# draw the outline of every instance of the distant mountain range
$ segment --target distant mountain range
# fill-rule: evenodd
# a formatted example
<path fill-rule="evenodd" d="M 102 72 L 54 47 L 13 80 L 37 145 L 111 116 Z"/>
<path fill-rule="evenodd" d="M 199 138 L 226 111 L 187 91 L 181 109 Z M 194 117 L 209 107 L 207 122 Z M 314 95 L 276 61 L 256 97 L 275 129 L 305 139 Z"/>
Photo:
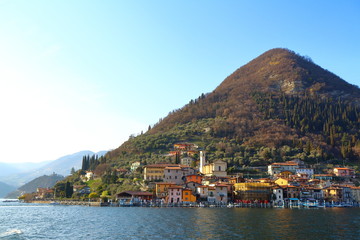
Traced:
<path fill-rule="evenodd" d="M 37 188 L 49 188 L 53 187 L 56 183 L 57 182 L 63 180 L 64 178 L 63 176 L 56 174 L 52 174 L 50 175 L 46 175 L 38 177 L 20 187 L 15 191 L 12 192 L 8 194 L 5 198 L 15 199 L 25 193 L 29 193 L 36 192 Z"/>
<path fill-rule="evenodd" d="M 49 161 L 42 163 L 24 163 L 20 168 L 21 164 L 15 163 L 17 164 L 0 163 L 0 167 L 5 167 L 0 169 L 0 182 L 4 183 L 7 185 L 14 186 L 13 188 L 19 187 L 25 184 L 38 177 L 45 175 L 50 175 L 54 173 L 65 176 L 69 175 L 72 168 L 76 170 L 80 169 L 82 164 L 82 160 L 83 156 L 87 155 L 91 156 L 95 154 L 99 156 L 103 156 L 107 151 L 102 151 L 95 153 L 91 151 L 81 151 L 76 153 L 64 156 L 60 158 L 53 161 Z M 2 185 L 0 185 L 0 192 L 7 193 L 15 189 L 12 189 L 9 191 Z M 11 174 L 6 175 L 6 171 Z"/>
<path fill-rule="evenodd" d="M 9 185 L 4 183 L 0 182 L 0 198 L 4 198 L 8 193 L 13 191 L 16 190 L 16 187 L 12 186 Z"/>
<path fill-rule="evenodd" d="M 35 169 L 37 169 L 49 163 L 51 161 L 44 161 L 46 162 L 34 163 L 30 162 L 20 163 L 4 163 L 0 162 L 0 178 L 4 176 L 8 176 L 14 174 L 20 173 L 25 171 L 29 171 Z"/>

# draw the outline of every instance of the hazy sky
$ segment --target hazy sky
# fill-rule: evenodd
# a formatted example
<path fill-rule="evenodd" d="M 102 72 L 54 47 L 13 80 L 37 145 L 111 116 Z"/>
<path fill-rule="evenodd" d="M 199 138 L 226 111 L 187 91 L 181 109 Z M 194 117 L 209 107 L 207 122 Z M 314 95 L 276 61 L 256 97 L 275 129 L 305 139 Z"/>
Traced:
<path fill-rule="evenodd" d="M 265 1 L 165 0 L 161 1 L 79 0 L 0 0 L 0 130 L 1 162 L 20 162 L 53 160 L 65 155 L 84 150 L 98 151 L 116 148 L 132 134 L 139 133 L 174 109 L 179 108 L 203 93 L 210 92 L 235 70 L 269 49 L 282 46 L 311 57 L 314 62 L 336 74 L 352 84 L 360 85 L 360 1 L 355 0 L 339 1 L 323 0 L 293 1 L 283 0 Z"/>

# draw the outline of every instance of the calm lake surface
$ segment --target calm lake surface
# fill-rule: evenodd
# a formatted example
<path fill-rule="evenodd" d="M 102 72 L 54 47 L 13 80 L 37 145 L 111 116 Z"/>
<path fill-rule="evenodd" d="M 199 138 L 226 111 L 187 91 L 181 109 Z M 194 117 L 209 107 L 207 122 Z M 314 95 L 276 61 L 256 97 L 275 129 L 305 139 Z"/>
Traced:
<path fill-rule="evenodd" d="M 117 207 L 109 208 L 74 206 L 59 206 L 11 203 L 0 203 L 0 239 L 360 239 L 360 208 L 294 209 L 258 209 L 236 208 L 122 208 Z"/>

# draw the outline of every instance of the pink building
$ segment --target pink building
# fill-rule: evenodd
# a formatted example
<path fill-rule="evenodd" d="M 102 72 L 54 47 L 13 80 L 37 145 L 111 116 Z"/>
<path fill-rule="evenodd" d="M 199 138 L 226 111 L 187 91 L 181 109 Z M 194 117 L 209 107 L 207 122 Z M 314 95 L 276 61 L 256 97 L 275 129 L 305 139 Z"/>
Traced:
<path fill-rule="evenodd" d="M 183 188 L 180 186 L 175 186 L 177 185 L 169 187 L 168 188 L 168 197 L 167 202 L 170 203 L 178 203 L 182 202 L 182 192 Z"/>
<path fill-rule="evenodd" d="M 341 177 L 354 177 L 355 173 L 354 175 L 354 171 L 353 169 L 345 168 L 334 168 L 334 170 L 333 171 L 336 176 Z"/>

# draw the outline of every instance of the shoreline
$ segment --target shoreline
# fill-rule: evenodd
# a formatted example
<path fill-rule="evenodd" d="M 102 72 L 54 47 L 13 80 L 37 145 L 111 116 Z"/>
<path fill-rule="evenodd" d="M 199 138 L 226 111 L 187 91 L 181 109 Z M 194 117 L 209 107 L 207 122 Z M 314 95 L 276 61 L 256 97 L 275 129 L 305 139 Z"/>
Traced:
<path fill-rule="evenodd" d="M 359 208 L 360 206 L 357 204 L 352 205 L 346 204 L 322 205 L 307 206 L 302 204 L 297 205 L 293 205 L 277 206 L 270 203 L 247 203 L 225 204 L 205 204 L 201 203 L 187 204 L 155 204 L 149 203 L 125 204 L 106 202 L 107 203 L 99 202 L 84 201 L 62 200 L 55 201 L 45 200 L 35 200 L 31 201 L 26 201 L 25 203 L 41 204 L 56 205 L 79 206 L 100 207 L 132 207 L 155 208 L 262 208 L 285 209 L 310 209 L 343 208 Z"/>

